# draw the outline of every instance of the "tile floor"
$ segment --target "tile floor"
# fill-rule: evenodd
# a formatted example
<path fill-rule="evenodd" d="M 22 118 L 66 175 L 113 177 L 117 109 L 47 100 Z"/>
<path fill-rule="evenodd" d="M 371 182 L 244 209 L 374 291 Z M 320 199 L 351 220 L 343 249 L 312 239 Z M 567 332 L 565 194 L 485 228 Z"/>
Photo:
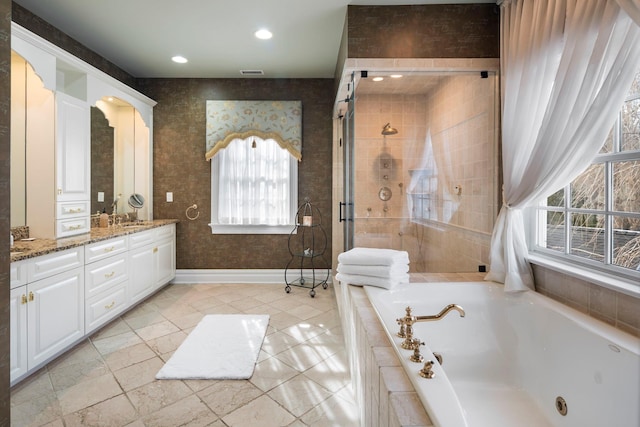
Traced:
<path fill-rule="evenodd" d="M 318 288 L 315 298 L 310 298 L 308 289 L 294 287 L 289 295 L 285 293 L 282 285 L 252 285 L 246 284 L 200 285 L 171 285 L 111 323 L 13 388 L 11 394 L 11 426 L 128 426 L 132 427 L 191 426 L 261 426 L 359 426 L 358 411 L 353 401 L 341 327 L 333 287 L 326 289 Z M 270 314 L 270 322 L 253 376 L 248 380 L 155 380 L 154 376 L 204 315 L 215 313 Z"/>

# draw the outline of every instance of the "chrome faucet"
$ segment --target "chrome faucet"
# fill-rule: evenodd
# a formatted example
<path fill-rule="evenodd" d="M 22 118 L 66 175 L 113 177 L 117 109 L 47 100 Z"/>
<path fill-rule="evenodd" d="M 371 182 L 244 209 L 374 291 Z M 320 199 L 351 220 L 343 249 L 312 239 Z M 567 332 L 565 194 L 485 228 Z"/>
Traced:
<path fill-rule="evenodd" d="M 413 349 L 412 342 L 412 325 L 419 322 L 436 321 L 441 319 L 453 310 L 459 311 L 460 317 L 465 317 L 465 312 L 463 308 L 456 304 L 449 304 L 439 313 L 435 315 L 417 316 L 412 315 L 410 306 L 406 308 L 406 315 L 396 320 L 400 326 L 400 330 L 397 335 L 400 337 L 406 337 L 406 347 L 402 348 L 409 348 Z"/>

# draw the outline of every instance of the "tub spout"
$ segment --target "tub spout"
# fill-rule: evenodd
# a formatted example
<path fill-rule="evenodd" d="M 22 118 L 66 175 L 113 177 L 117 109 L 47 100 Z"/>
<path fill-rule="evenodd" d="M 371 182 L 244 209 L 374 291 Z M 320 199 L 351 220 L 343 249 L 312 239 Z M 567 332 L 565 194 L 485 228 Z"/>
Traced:
<path fill-rule="evenodd" d="M 455 310 L 460 314 L 460 317 L 465 317 L 465 313 L 464 309 L 460 306 L 456 304 L 448 304 L 442 311 L 436 315 L 416 316 L 414 322 L 436 321 L 441 319 L 447 315 L 450 311 Z"/>

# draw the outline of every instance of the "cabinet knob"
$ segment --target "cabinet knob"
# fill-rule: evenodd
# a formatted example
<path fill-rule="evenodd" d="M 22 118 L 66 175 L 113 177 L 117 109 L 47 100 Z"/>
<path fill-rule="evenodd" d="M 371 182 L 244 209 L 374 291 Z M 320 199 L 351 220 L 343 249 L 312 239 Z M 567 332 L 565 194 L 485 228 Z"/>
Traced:
<path fill-rule="evenodd" d="M 27 297 L 24 293 L 21 297 L 21 304 L 26 304 L 27 302 Z"/>
<path fill-rule="evenodd" d="M 104 252 L 111 252 L 115 250 L 115 248 L 116 247 L 112 246 L 108 248 L 106 248 L 105 247 Z"/>
<path fill-rule="evenodd" d="M 104 275 L 106 279 L 107 278 L 110 278 L 114 276 L 115 272 L 115 271 L 110 272 L 112 273 L 108 273 Z"/>
<path fill-rule="evenodd" d="M 153 248 L 153 253 L 157 253 L 158 252 L 158 248 L 156 247 Z"/>
<path fill-rule="evenodd" d="M 30 301 L 34 301 L 34 293 L 31 291 L 30 290 L 28 300 Z"/>
<path fill-rule="evenodd" d="M 115 301 L 112 301 L 110 304 L 106 305 L 105 304 L 105 309 L 110 309 L 115 305 Z"/>
<path fill-rule="evenodd" d="M 62 194 L 62 189 L 60 188 L 57 189 L 57 194 L 60 195 Z"/>

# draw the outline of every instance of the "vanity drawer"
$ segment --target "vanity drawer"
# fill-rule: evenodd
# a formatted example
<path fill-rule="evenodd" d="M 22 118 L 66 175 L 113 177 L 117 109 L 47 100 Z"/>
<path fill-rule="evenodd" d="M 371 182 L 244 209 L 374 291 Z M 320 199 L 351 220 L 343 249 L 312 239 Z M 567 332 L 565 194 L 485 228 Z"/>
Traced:
<path fill-rule="evenodd" d="M 126 253 L 117 255 L 89 264 L 85 265 L 85 298 L 87 299 L 123 281 L 127 280 L 128 276 L 128 257 Z"/>
<path fill-rule="evenodd" d="M 150 229 L 152 230 L 147 230 L 135 233 L 130 234 L 129 237 L 130 241 L 129 242 L 130 249 L 134 249 L 136 248 L 145 246 L 154 243 L 156 234 L 156 229 Z"/>
<path fill-rule="evenodd" d="M 127 283 L 126 281 L 113 288 L 96 295 L 86 301 L 85 310 L 85 333 L 87 334 L 93 330 L 107 322 L 124 311 L 128 307 L 127 288 Z"/>
<path fill-rule="evenodd" d="M 156 236 L 158 240 L 160 240 L 166 238 L 170 238 L 175 236 L 175 224 L 172 224 L 168 225 L 157 228 Z"/>
<path fill-rule="evenodd" d="M 85 216 L 81 217 L 65 219 L 56 221 L 56 234 L 57 238 L 66 237 L 90 232 L 90 218 L 89 214 L 84 214 Z"/>
<path fill-rule="evenodd" d="M 10 263 L 10 290 L 20 286 L 27 284 L 27 260 L 23 260 Z"/>
<path fill-rule="evenodd" d="M 118 254 L 128 251 L 127 235 L 121 237 L 97 242 L 85 246 L 85 258 L 87 264 Z"/>
<path fill-rule="evenodd" d="M 84 266 L 84 252 L 82 247 L 79 247 L 36 257 L 29 260 L 27 271 L 27 278 L 29 283 L 38 280 L 75 268 Z"/>
<path fill-rule="evenodd" d="M 74 202 L 61 202 L 56 204 L 57 213 L 57 219 L 60 220 L 68 218 L 72 218 L 89 214 L 89 201 L 78 201 Z"/>

